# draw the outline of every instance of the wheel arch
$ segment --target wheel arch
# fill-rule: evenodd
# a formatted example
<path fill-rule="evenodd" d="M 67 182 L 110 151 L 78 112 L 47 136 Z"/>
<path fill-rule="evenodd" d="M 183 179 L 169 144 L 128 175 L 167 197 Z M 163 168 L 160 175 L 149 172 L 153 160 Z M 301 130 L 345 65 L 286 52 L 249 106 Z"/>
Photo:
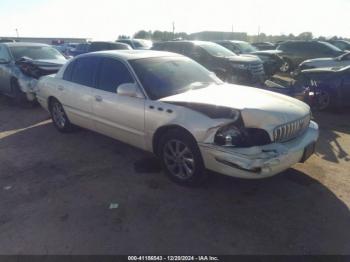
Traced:
<path fill-rule="evenodd" d="M 190 131 L 183 127 L 177 124 L 170 124 L 172 125 L 168 125 L 160 127 L 156 130 L 153 136 L 152 141 L 152 149 L 154 154 L 158 156 L 159 156 L 159 143 L 161 139 L 162 136 L 171 130 L 179 130 L 186 133 L 187 134 L 195 141 L 196 141 L 195 137 L 193 135 Z"/>
<path fill-rule="evenodd" d="M 56 97 L 51 95 L 51 97 L 50 95 L 47 99 L 47 103 L 49 111 L 51 111 L 51 103 L 55 100 L 57 100 L 59 103 L 59 101 Z"/>

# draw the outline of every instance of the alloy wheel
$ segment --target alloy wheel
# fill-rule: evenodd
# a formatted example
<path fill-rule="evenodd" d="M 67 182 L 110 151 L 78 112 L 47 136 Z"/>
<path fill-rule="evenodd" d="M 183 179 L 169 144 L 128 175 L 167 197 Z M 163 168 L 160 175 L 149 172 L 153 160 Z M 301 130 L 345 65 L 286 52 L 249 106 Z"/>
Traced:
<path fill-rule="evenodd" d="M 66 123 L 66 119 L 65 115 L 64 110 L 61 104 L 57 102 L 55 102 L 52 107 L 52 114 L 53 120 L 59 128 L 63 129 L 65 127 Z"/>
<path fill-rule="evenodd" d="M 285 73 L 289 71 L 290 69 L 290 65 L 288 61 L 284 61 L 281 67 L 280 66 L 280 71 Z"/>
<path fill-rule="evenodd" d="M 194 175 L 195 169 L 195 160 L 193 154 L 190 149 L 186 144 L 179 140 L 174 139 L 169 141 L 165 144 L 163 154 L 164 162 L 167 168 L 172 175 L 180 179 L 185 180 L 190 178 Z"/>

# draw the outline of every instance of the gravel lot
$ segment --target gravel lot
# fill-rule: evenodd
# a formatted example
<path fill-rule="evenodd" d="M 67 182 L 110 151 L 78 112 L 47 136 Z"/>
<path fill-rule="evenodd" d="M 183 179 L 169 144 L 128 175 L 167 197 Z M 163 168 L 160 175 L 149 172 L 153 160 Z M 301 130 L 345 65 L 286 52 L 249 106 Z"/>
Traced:
<path fill-rule="evenodd" d="M 206 185 L 199 188 L 183 188 L 169 181 L 161 172 L 157 161 L 150 155 L 114 140 L 86 130 L 80 130 L 72 134 L 60 134 L 54 129 L 48 116 L 40 107 L 22 109 L 15 106 L 5 96 L 0 98 L 0 254 L 197 254 L 201 253 L 212 254 L 350 254 L 350 111 L 343 113 L 318 113 L 314 115 L 322 130 L 316 154 L 305 164 L 298 164 L 284 173 L 269 179 L 254 181 L 241 180 L 213 174 Z M 117 209 L 109 209 L 110 203 L 119 204 Z"/>

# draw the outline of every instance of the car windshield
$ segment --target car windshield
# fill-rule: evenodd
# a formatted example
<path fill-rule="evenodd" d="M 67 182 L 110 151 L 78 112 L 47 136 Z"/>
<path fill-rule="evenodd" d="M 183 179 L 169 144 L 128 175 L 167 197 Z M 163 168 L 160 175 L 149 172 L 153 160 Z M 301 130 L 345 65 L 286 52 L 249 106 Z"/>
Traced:
<path fill-rule="evenodd" d="M 137 39 L 138 40 L 133 40 L 134 46 L 137 48 L 151 48 L 152 46 L 152 41 L 147 40 Z"/>
<path fill-rule="evenodd" d="M 65 60 L 65 57 L 58 51 L 54 48 L 49 46 L 12 46 L 14 47 L 10 47 L 11 52 L 16 60 L 17 60 L 23 57 L 27 57 L 32 59 L 35 60 L 54 60 L 58 59 L 61 60 Z"/>
<path fill-rule="evenodd" d="M 338 52 L 342 52 L 342 50 L 335 46 L 329 43 L 325 42 L 319 42 L 322 44 L 326 46 L 334 51 Z"/>
<path fill-rule="evenodd" d="M 240 48 L 242 53 L 250 53 L 258 51 L 258 49 L 250 44 L 245 42 L 237 42 L 238 46 L 239 44 L 239 48 Z"/>
<path fill-rule="evenodd" d="M 229 50 L 225 48 L 220 45 L 213 43 L 207 42 L 209 43 L 204 43 L 196 44 L 205 50 L 211 55 L 218 57 L 223 57 L 236 56 L 236 54 Z"/>
<path fill-rule="evenodd" d="M 183 57 L 158 57 L 156 58 L 147 58 L 129 61 L 148 95 L 151 99 L 156 100 L 165 97 L 185 92 L 193 89 L 205 87 L 212 82 L 217 84 L 222 83 L 218 78 L 203 67 L 190 59 Z"/>

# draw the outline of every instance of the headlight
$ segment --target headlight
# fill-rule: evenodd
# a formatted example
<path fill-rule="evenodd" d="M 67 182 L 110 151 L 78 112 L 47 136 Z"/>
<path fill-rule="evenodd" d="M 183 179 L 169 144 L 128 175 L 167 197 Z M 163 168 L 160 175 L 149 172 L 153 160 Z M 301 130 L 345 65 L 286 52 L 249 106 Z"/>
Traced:
<path fill-rule="evenodd" d="M 248 65 L 244 64 L 238 64 L 232 63 L 231 66 L 236 69 L 240 69 L 243 70 L 248 69 Z"/>
<path fill-rule="evenodd" d="M 214 141 L 216 145 L 227 147 L 234 147 L 245 148 L 255 146 L 261 146 L 270 144 L 271 140 L 268 132 L 262 129 L 254 128 L 246 128 L 242 125 L 237 126 L 236 123 L 220 128 L 216 133 Z"/>
<path fill-rule="evenodd" d="M 240 129 L 232 125 L 229 125 L 218 130 L 215 136 L 215 141 L 214 141 L 217 145 L 224 146 L 239 146 L 243 143 L 244 139 L 244 137 Z"/>

